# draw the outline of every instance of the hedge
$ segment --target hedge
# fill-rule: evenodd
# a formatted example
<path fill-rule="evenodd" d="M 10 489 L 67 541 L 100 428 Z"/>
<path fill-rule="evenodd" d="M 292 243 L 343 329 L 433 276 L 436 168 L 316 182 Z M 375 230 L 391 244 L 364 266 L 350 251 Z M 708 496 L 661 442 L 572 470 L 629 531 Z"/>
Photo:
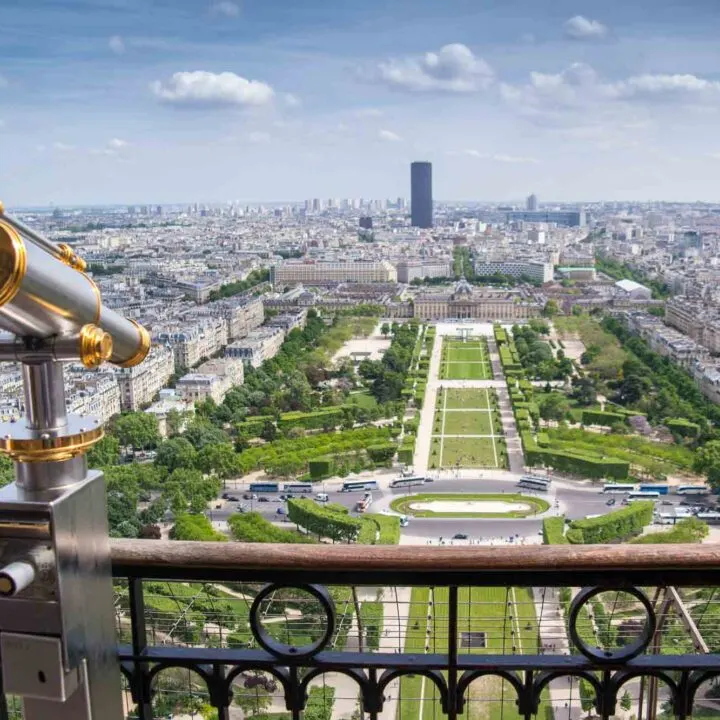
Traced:
<path fill-rule="evenodd" d="M 366 452 L 373 462 L 380 463 L 384 463 L 390 461 L 394 456 L 398 448 L 395 444 L 389 443 L 371 445 L 366 448 Z"/>
<path fill-rule="evenodd" d="M 625 423 L 628 416 L 618 413 L 584 409 L 582 412 L 582 425 L 594 425 L 610 427 L 617 423 Z"/>
<path fill-rule="evenodd" d="M 240 422 L 235 424 L 235 428 L 239 436 L 248 438 L 253 437 L 258 437 L 261 433 L 267 421 L 273 421 L 273 416 L 257 416 L 242 422 Z"/>
<path fill-rule="evenodd" d="M 378 545 L 395 545 L 399 544 L 400 536 L 400 517 L 394 515 L 366 514 L 361 519 L 363 526 L 357 539 L 357 544 Z"/>
<path fill-rule="evenodd" d="M 578 474 L 593 478 L 628 479 L 631 463 L 613 457 L 597 458 L 584 455 L 579 452 L 562 451 L 549 448 L 541 448 L 533 440 L 530 444 L 527 440 L 528 432 L 520 432 L 526 454 L 525 458 L 527 465 L 541 465 L 572 474 Z"/>
<path fill-rule="evenodd" d="M 308 468 L 311 479 L 319 479 L 328 477 L 332 474 L 334 467 L 334 461 L 330 458 L 320 458 L 308 461 Z"/>
<path fill-rule="evenodd" d="M 544 544 L 548 545 L 557 544 L 569 544 L 569 540 L 564 536 L 565 523 L 565 519 L 562 515 L 561 517 L 552 517 L 544 519 L 542 528 L 543 540 Z"/>
<path fill-rule="evenodd" d="M 414 456 L 414 444 L 412 445 L 404 445 L 400 447 L 397 453 L 397 458 L 399 462 L 405 465 L 412 465 Z"/>
<path fill-rule="evenodd" d="M 279 528 L 255 511 L 242 514 L 236 514 L 228 517 L 228 525 L 235 540 L 243 542 L 260 543 L 313 543 L 312 539 L 296 532 Z"/>
<path fill-rule="evenodd" d="M 700 425 L 683 418 L 666 418 L 664 423 L 670 431 L 684 437 L 697 438 L 699 435 L 701 430 Z"/>
<path fill-rule="evenodd" d="M 596 544 L 612 542 L 622 542 L 640 533 L 652 520 L 654 503 L 650 501 L 634 503 L 626 507 L 598 518 L 575 520 L 569 525 L 572 533 L 568 532 L 567 539 L 572 543 L 577 542 L 577 537 L 581 537 L 580 542 L 586 544 Z"/>
<path fill-rule="evenodd" d="M 299 526 L 304 528 L 309 532 L 321 537 L 350 542 L 358 536 L 362 525 L 361 521 L 348 515 L 343 514 L 326 509 L 309 499 L 289 499 L 287 503 L 288 511 L 288 518 Z"/>
<path fill-rule="evenodd" d="M 335 427 L 343 422 L 343 413 L 342 406 L 335 407 L 322 409 L 312 412 L 290 412 L 282 414 L 277 424 L 281 430 L 287 430 L 291 428 L 316 429 L 321 429 L 325 427 Z"/>
<path fill-rule="evenodd" d="M 537 436 L 537 443 L 541 448 L 545 448 L 549 447 L 550 443 L 550 439 L 547 433 L 543 432 L 539 432 Z"/>
<path fill-rule="evenodd" d="M 367 648 L 369 650 L 378 650 L 384 623 L 384 612 L 382 603 L 375 601 L 366 601 L 361 604 L 360 608 L 360 612 Z"/>

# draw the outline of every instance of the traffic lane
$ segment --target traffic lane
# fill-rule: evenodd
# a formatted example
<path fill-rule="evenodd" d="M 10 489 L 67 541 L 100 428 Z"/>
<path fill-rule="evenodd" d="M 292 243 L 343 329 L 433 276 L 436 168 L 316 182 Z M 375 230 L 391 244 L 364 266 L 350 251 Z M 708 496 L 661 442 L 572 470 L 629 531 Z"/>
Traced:
<path fill-rule="evenodd" d="M 408 526 L 403 532 L 408 535 L 438 541 L 441 537 L 445 540 L 452 539 L 455 534 L 459 533 L 468 535 L 468 539 L 475 540 L 493 538 L 508 538 L 518 536 L 522 538 L 534 536 L 542 531 L 542 521 L 534 518 L 518 519 L 454 518 L 412 518 Z"/>

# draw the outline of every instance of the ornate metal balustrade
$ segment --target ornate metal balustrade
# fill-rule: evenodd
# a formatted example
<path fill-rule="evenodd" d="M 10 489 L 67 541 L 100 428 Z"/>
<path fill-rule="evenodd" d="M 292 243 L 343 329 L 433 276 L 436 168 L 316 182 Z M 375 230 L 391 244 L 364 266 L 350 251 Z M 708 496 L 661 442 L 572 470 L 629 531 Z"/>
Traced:
<path fill-rule="evenodd" d="M 651 720 L 658 715 L 688 717 L 699 707 L 703 717 L 720 717 L 714 684 L 720 672 L 720 608 L 714 590 L 720 586 L 720 548 L 709 546 L 461 547 L 391 547 L 260 545 L 119 540 L 113 544 L 113 572 L 118 584 L 117 612 L 122 672 L 127 683 L 127 717 L 150 718 L 196 713 L 194 717 L 239 717 L 238 701 L 247 715 L 281 718 L 264 712 L 271 700 L 293 720 L 302 717 L 312 687 L 336 686 L 335 703 L 343 694 L 345 707 L 316 717 L 349 717 L 352 704 L 372 719 L 427 720 L 438 718 L 577 718 L 590 711 L 604 718 L 616 715 Z M 177 673 L 185 673 L 186 690 L 179 694 Z M 163 687 L 162 676 L 175 672 L 175 683 Z M 183 712 L 171 693 L 185 697 Z M 366 602 L 375 603 L 374 615 L 362 609 Z M 251 698 L 266 697 L 253 709 Z"/>

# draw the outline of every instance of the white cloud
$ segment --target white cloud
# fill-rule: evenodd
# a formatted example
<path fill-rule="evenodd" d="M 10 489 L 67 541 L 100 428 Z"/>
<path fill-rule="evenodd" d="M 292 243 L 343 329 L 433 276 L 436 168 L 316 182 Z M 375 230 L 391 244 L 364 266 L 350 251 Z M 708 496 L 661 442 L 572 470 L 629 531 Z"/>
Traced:
<path fill-rule="evenodd" d="M 161 101 L 173 104 L 191 106 L 258 106 L 268 104 L 274 96 L 274 90 L 264 82 L 249 80 L 231 72 L 214 73 L 203 71 L 174 73 L 168 82 L 164 84 L 160 81 L 156 81 L 151 84 L 151 90 Z"/>
<path fill-rule="evenodd" d="M 713 152 L 707 154 L 706 157 L 711 159 L 720 161 L 720 152 Z"/>
<path fill-rule="evenodd" d="M 398 142 L 403 139 L 397 134 L 389 130 L 383 129 L 378 132 L 378 139 L 389 142 Z"/>
<path fill-rule="evenodd" d="M 462 44 L 456 43 L 443 46 L 438 52 L 428 52 L 424 56 L 392 60 L 378 65 L 375 75 L 375 79 L 392 87 L 413 92 L 429 92 L 436 91 L 458 93 L 468 93 L 489 87 L 494 82 L 494 71 L 483 59 L 476 57 L 468 47 Z"/>
<path fill-rule="evenodd" d="M 260 131 L 255 131 L 248 134 L 248 141 L 254 144 L 262 144 L 269 143 L 272 137 L 266 132 Z"/>
<path fill-rule="evenodd" d="M 496 162 L 512 164 L 539 164 L 540 162 L 537 158 L 531 157 L 507 155 L 508 154 L 495 154 L 490 156 L 490 159 Z"/>
<path fill-rule="evenodd" d="M 114 150 L 119 150 L 127 147 L 130 145 L 127 141 L 117 138 L 112 138 L 108 143 L 108 148 Z"/>
<path fill-rule="evenodd" d="M 229 18 L 235 18 L 239 16 L 240 12 L 240 8 L 238 4 L 234 2 L 230 2 L 229 0 L 224 0 L 224 1 L 216 3 L 211 6 L 211 11 L 215 14 L 222 15 Z"/>
<path fill-rule="evenodd" d="M 108 44 L 110 50 L 117 55 L 123 55 L 126 49 L 125 43 L 122 37 L 118 35 L 114 35 L 109 39 Z"/>
<path fill-rule="evenodd" d="M 71 145 L 61 142 L 53 142 L 53 148 L 58 151 L 65 152 L 75 150 L 75 146 Z"/>
<path fill-rule="evenodd" d="M 1 73 L 0 75 L 0 88 L 4 88 L 9 86 L 9 82 Z"/>
<path fill-rule="evenodd" d="M 283 95 L 283 101 L 287 107 L 292 108 L 298 107 L 302 104 L 300 98 L 295 95 L 291 93 L 287 93 Z"/>
<path fill-rule="evenodd" d="M 366 108 L 361 108 L 355 111 L 354 110 L 354 115 L 361 118 L 375 118 L 383 116 L 385 114 L 381 109 L 370 107 Z"/>
<path fill-rule="evenodd" d="M 720 82 L 703 79 L 691 74 L 644 74 L 636 76 L 632 76 L 625 80 L 609 86 L 609 94 L 619 99 L 646 98 L 666 98 L 682 96 L 700 98 L 705 97 L 710 98 L 715 97 L 720 98 Z"/>
<path fill-rule="evenodd" d="M 565 22 L 563 27 L 567 37 L 577 40 L 598 39 L 605 37 L 609 29 L 604 24 L 596 20 L 587 18 L 581 15 L 576 15 Z"/>

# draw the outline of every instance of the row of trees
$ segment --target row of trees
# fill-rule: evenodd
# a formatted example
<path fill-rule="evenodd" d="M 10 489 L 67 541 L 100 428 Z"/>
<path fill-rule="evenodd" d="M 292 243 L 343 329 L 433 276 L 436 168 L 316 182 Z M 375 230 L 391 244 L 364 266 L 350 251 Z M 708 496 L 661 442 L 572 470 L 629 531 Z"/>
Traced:
<path fill-rule="evenodd" d="M 514 325 L 513 330 L 513 335 L 515 342 L 515 346 L 523 366 L 532 377 L 543 380 L 565 380 L 573 371 L 572 362 L 566 357 L 562 349 L 558 350 L 556 359 L 548 342 L 540 337 L 540 333 L 531 326 L 522 326 Z M 536 327 L 542 331 L 548 326 L 536 322 Z"/>
<path fill-rule="evenodd" d="M 264 282 L 268 282 L 270 277 L 270 271 L 267 269 L 260 269 L 251 271 L 245 280 L 233 282 L 222 285 L 218 291 L 211 291 L 209 298 L 210 302 L 234 296 L 244 292 Z"/>

